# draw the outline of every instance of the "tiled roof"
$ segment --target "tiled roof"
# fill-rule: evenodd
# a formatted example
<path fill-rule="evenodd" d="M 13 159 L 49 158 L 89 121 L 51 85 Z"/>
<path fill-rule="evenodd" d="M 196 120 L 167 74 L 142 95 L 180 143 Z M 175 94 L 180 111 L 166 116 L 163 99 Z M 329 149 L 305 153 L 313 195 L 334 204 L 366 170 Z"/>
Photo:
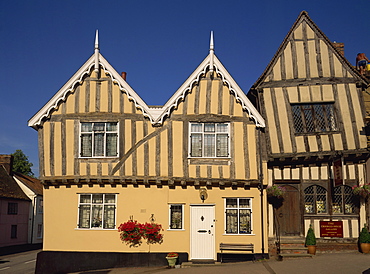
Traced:
<path fill-rule="evenodd" d="M 14 179 L 8 174 L 3 165 L 0 165 L 0 198 L 9 198 L 25 200 L 29 201 L 30 200 L 27 196 L 22 190 Z"/>
<path fill-rule="evenodd" d="M 17 172 L 14 172 L 14 176 L 25 185 L 32 190 L 35 194 L 39 195 L 43 195 L 43 186 L 40 180 L 31 177 Z"/>

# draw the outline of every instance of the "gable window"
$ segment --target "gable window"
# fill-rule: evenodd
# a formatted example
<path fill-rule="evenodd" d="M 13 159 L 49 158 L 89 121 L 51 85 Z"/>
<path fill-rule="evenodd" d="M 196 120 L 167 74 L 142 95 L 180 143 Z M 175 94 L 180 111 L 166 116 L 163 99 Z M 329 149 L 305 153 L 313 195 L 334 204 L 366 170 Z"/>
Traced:
<path fill-rule="evenodd" d="M 17 215 L 18 213 L 18 203 L 14 203 L 10 202 L 8 204 L 8 213 L 6 214 L 11 215 Z"/>
<path fill-rule="evenodd" d="M 206 158 L 223 157 L 229 157 L 229 131 L 230 125 L 227 123 L 190 123 L 190 142 L 189 140 L 190 148 L 190 157 L 202 157 Z"/>
<path fill-rule="evenodd" d="M 80 157 L 117 157 L 118 153 L 118 122 L 82 122 L 80 128 Z"/>
<path fill-rule="evenodd" d="M 79 219 L 78 228 L 95 229 L 114 229 L 116 220 L 115 221 L 116 211 L 116 194 L 79 194 L 79 214 L 78 221 Z"/>
<path fill-rule="evenodd" d="M 318 214 L 327 213 L 327 190 L 323 187 L 316 185 L 315 185 L 307 187 L 304 191 L 305 209 L 305 213 L 310 214 Z"/>
<path fill-rule="evenodd" d="M 354 214 L 356 209 L 356 204 L 355 199 L 352 188 L 351 187 L 346 185 L 341 185 L 343 186 L 338 186 L 334 188 L 333 205 L 333 214 Z"/>
<path fill-rule="evenodd" d="M 292 104 L 292 110 L 295 133 L 308 133 L 323 132 L 336 131 L 338 130 L 336 121 L 334 113 L 334 103 L 323 103 L 319 104 Z"/>
<path fill-rule="evenodd" d="M 170 221 L 169 228 L 172 229 L 183 229 L 183 205 L 181 204 L 171 204 L 169 210 L 170 210 L 169 215 L 170 213 Z"/>
<path fill-rule="evenodd" d="M 251 222 L 252 206 L 252 200 L 249 198 L 225 198 L 225 226 L 226 226 L 225 230 L 226 234 L 251 234 L 252 230 Z"/>

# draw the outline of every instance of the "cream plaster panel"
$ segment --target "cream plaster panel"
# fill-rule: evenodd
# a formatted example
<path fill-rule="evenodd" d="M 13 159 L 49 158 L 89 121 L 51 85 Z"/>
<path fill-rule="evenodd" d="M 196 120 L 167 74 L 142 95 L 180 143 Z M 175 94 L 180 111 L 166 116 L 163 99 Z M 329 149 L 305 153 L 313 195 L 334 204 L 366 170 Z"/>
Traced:
<path fill-rule="evenodd" d="M 98 174 L 98 170 L 97 172 L 98 169 L 97 166 L 98 168 L 98 164 L 96 163 L 90 163 L 90 175 L 95 176 L 99 175 Z"/>
<path fill-rule="evenodd" d="M 331 149 L 330 150 L 330 145 L 329 136 L 327 135 L 320 135 L 322 146 L 323 151 L 330 151 Z"/>
<path fill-rule="evenodd" d="M 95 112 L 96 110 L 96 82 L 94 81 L 90 81 L 89 99 L 89 112 Z"/>
<path fill-rule="evenodd" d="M 244 153 L 244 146 L 246 143 L 244 139 L 243 132 L 243 123 L 238 122 L 234 122 L 234 143 L 239 145 L 234 145 L 235 151 L 234 149 L 235 169 L 235 174 L 236 178 L 241 179 L 245 179 L 245 168 Z"/>
<path fill-rule="evenodd" d="M 311 176 L 312 180 L 318 180 L 319 178 L 319 167 L 318 167 L 314 166 L 316 167 L 311 167 Z"/>
<path fill-rule="evenodd" d="M 333 57 L 334 69 L 335 77 L 343 77 L 343 67 L 342 65 L 336 56 L 333 53 Z"/>
<path fill-rule="evenodd" d="M 79 175 L 82 176 L 87 176 L 87 164 L 85 162 L 81 162 L 79 168 Z"/>
<path fill-rule="evenodd" d="M 268 226 L 269 232 L 268 237 L 273 238 L 271 237 L 275 237 L 273 224 L 274 222 L 274 215 L 273 206 L 270 204 L 268 204 Z"/>
<path fill-rule="evenodd" d="M 217 81 L 212 81 L 211 94 L 211 99 L 210 97 L 211 103 L 211 113 L 216 114 L 218 114 L 218 107 L 219 103 L 218 92 L 220 82 L 219 80 Z"/>
<path fill-rule="evenodd" d="M 335 150 L 343 150 L 343 145 L 342 138 L 340 134 L 333 134 L 333 138 L 334 142 Z"/>
<path fill-rule="evenodd" d="M 271 90 L 269 89 L 265 89 L 264 91 L 265 107 L 267 118 L 270 135 L 271 136 L 277 136 L 276 123 L 274 116 L 274 108 L 272 104 L 271 94 Z M 272 153 L 279 153 L 280 151 L 279 147 L 278 138 L 270 138 L 271 146 Z"/>
<path fill-rule="evenodd" d="M 54 172 L 56 176 L 58 176 L 62 175 L 62 141 L 61 136 L 62 138 L 62 132 L 61 123 L 59 122 L 55 122 L 54 125 Z"/>
<path fill-rule="evenodd" d="M 359 236 L 359 230 L 360 232 L 359 224 L 358 220 L 351 220 L 352 230 L 353 235 L 351 236 L 354 238 L 358 238 Z M 361 210 L 362 209 L 365 207 L 361 206 Z M 361 219 L 360 222 L 362 223 L 364 222 L 361 222 Z"/>
<path fill-rule="evenodd" d="M 234 95 L 229 95 L 233 97 L 232 99 L 234 103 L 234 116 L 243 117 L 243 109 L 241 103 L 235 99 Z"/>
<path fill-rule="evenodd" d="M 355 166 L 353 165 L 346 165 L 348 166 L 348 170 L 349 178 L 347 179 L 356 179 L 355 174 Z"/>
<path fill-rule="evenodd" d="M 292 79 L 294 78 L 293 71 L 292 51 L 291 50 L 291 43 L 290 41 L 287 45 L 287 46 L 284 51 L 285 65 L 286 79 Z"/>
<path fill-rule="evenodd" d="M 283 178 L 282 179 L 282 174 L 281 169 L 277 168 L 272 169 L 274 170 L 274 179 L 277 180 L 282 180 Z"/>
<path fill-rule="evenodd" d="M 211 167 L 212 177 L 215 178 L 220 178 L 219 169 L 218 171 L 218 166 L 214 165 L 212 166 Z"/>
<path fill-rule="evenodd" d="M 351 220 L 343 220 L 343 236 L 344 238 L 348 238 L 350 236 L 349 229 L 349 221 Z"/>
<path fill-rule="evenodd" d="M 315 86 L 310 86 L 311 93 L 311 97 L 313 102 L 322 101 L 322 96 L 321 89 L 319 85 L 313 85 Z M 314 76 L 317 77 L 319 76 Z"/>
<path fill-rule="evenodd" d="M 230 93 L 229 89 L 225 86 L 223 86 L 222 109 L 222 114 L 225 115 L 230 115 L 230 102 L 229 104 L 230 97 Z"/>
<path fill-rule="evenodd" d="M 83 82 L 83 84 L 77 88 L 77 92 L 79 93 L 79 97 L 78 108 L 79 108 L 78 112 L 81 113 L 85 113 L 86 97 L 86 82 Z"/>
<path fill-rule="evenodd" d="M 142 144 L 136 149 L 137 161 L 137 175 L 140 176 L 144 176 L 144 166 L 147 159 L 145 159 L 145 154 L 144 145 Z M 143 126 L 143 121 L 137 121 L 136 124 L 136 143 L 143 139 L 144 135 Z"/>
<path fill-rule="evenodd" d="M 281 76 L 281 62 L 280 58 L 279 58 L 274 66 L 273 71 L 273 79 L 274 81 L 278 81 L 282 79 Z"/>
<path fill-rule="evenodd" d="M 334 94 L 333 89 L 331 85 L 322 85 L 323 95 L 323 100 L 326 101 L 334 101 Z"/>
<path fill-rule="evenodd" d="M 66 141 L 65 139 L 66 145 L 66 175 L 74 175 L 74 163 L 75 159 L 74 150 L 75 150 L 74 143 L 74 120 L 66 120 Z"/>
<path fill-rule="evenodd" d="M 312 101 L 310 91 L 309 86 L 300 86 L 299 89 L 300 96 L 301 102 L 310 102 Z"/>
<path fill-rule="evenodd" d="M 352 101 L 353 109 L 356 119 L 356 123 L 358 131 L 360 132 L 364 130 L 364 125 L 362 113 L 362 108 L 360 103 L 361 99 L 362 98 L 359 98 L 357 89 L 355 85 L 356 84 L 350 84 L 349 87 L 352 98 Z M 360 134 L 359 137 L 360 143 L 360 147 L 362 148 L 366 148 L 367 146 L 367 139 L 365 134 Z"/>
<path fill-rule="evenodd" d="M 44 161 L 44 174 L 45 176 L 49 176 L 51 175 L 50 170 L 50 124 L 49 122 L 45 122 L 43 126 L 43 145 Z"/>
<path fill-rule="evenodd" d="M 288 115 L 286 108 L 285 99 L 282 88 L 276 88 L 275 91 L 276 97 L 277 103 L 278 101 L 277 107 L 281 132 L 283 143 L 283 148 L 285 153 L 292 153 L 292 143 L 290 135 L 290 130 L 287 130 L 291 127 L 290 126 L 287 119 Z"/>
<path fill-rule="evenodd" d="M 132 165 L 133 167 L 133 162 L 132 155 L 130 156 L 125 160 L 124 167 L 124 171 L 126 176 L 132 176 L 133 174 Z"/>
<path fill-rule="evenodd" d="M 308 25 L 306 25 L 306 31 L 307 39 L 314 39 L 315 37 L 315 33 L 312 28 Z"/>
<path fill-rule="evenodd" d="M 289 103 L 299 103 L 299 100 L 298 91 L 297 87 L 287 87 L 287 92 L 289 99 Z"/>
<path fill-rule="evenodd" d="M 314 152 L 318 151 L 318 145 L 317 141 L 316 136 L 308 136 L 308 140 L 309 148 L 310 152 Z"/>
<path fill-rule="evenodd" d="M 207 80 L 201 80 L 200 83 L 200 87 L 198 96 L 199 102 L 199 114 L 205 114 L 206 112 L 206 108 L 207 100 L 211 99 L 209 98 L 207 98 Z"/>
<path fill-rule="evenodd" d="M 134 111 L 132 110 L 133 106 L 132 106 L 134 103 L 128 99 L 128 97 L 126 93 L 124 93 L 122 94 L 123 98 L 123 108 L 124 108 L 123 112 L 126 113 L 133 113 Z"/>
<path fill-rule="evenodd" d="M 208 170 L 206 165 L 200 165 L 200 178 L 207 178 L 208 172 L 207 172 Z"/>
<path fill-rule="evenodd" d="M 290 169 L 292 170 L 292 180 L 299 180 L 300 178 L 300 168 L 294 168 Z"/>
<path fill-rule="evenodd" d="M 108 112 L 108 104 L 109 100 L 108 91 L 108 81 L 103 81 L 102 83 L 101 81 L 100 94 L 100 112 Z"/>
<path fill-rule="evenodd" d="M 302 136 L 297 136 L 295 138 L 297 151 L 298 153 L 305 152 L 306 152 L 305 144 L 304 141 L 304 137 Z"/>
<path fill-rule="evenodd" d="M 223 176 L 223 178 L 228 178 L 232 177 L 230 175 L 230 166 L 222 166 Z"/>
<path fill-rule="evenodd" d="M 173 144 L 169 144 L 169 146 L 172 145 L 173 147 L 173 176 L 178 177 L 182 177 L 184 176 L 183 171 L 183 141 L 184 143 L 183 136 L 183 122 L 181 121 L 174 121 L 172 122 L 173 130 L 173 140 Z"/>
<path fill-rule="evenodd" d="M 270 187 L 273 183 L 273 178 L 274 170 L 272 169 L 268 169 L 268 185 L 270 185 Z"/>
<path fill-rule="evenodd" d="M 194 165 L 189 165 L 189 176 L 190 178 L 194 178 L 198 177 L 196 175 L 196 166 Z"/>
<path fill-rule="evenodd" d="M 303 39 L 303 33 L 302 24 L 298 25 L 296 29 L 295 29 L 293 33 L 294 33 L 294 39 Z"/>
<path fill-rule="evenodd" d="M 76 95 L 75 97 L 75 92 L 73 93 L 69 93 L 69 95 L 68 95 L 65 103 L 66 111 L 67 114 L 72 113 L 76 112 L 75 111 L 75 101 Z"/>
<path fill-rule="evenodd" d="M 322 40 L 320 40 L 320 45 L 321 57 L 321 61 L 323 73 L 323 77 L 330 77 L 330 68 L 329 61 L 328 48 L 324 41 Z"/>
<path fill-rule="evenodd" d="M 195 113 L 194 108 L 195 97 L 196 87 L 193 87 L 191 91 L 191 93 L 189 93 L 186 95 L 185 100 L 188 100 L 187 105 L 187 114 L 193 114 Z"/>
<path fill-rule="evenodd" d="M 165 130 L 164 131 L 160 133 L 160 168 L 161 176 L 168 176 L 168 145 L 169 147 L 168 138 L 168 132 L 169 131 Z"/>
<path fill-rule="evenodd" d="M 148 140 L 149 150 L 149 176 L 155 176 L 156 174 L 156 138 L 150 138 L 152 139 Z"/>
<path fill-rule="evenodd" d="M 328 167 L 326 166 L 321 166 L 321 179 L 325 179 L 324 180 L 328 178 L 329 178 L 328 173 Z"/>
<path fill-rule="evenodd" d="M 126 154 L 132 146 L 132 139 L 131 135 L 132 133 L 131 124 L 131 120 L 126 120 L 124 121 L 125 125 L 125 133 L 124 131 L 125 137 L 125 148 L 124 150 Z"/>
<path fill-rule="evenodd" d="M 120 91 L 116 85 L 112 85 L 112 112 L 115 113 L 120 113 L 121 111 L 120 100 L 121 96 L 124 96 L 122 92 Z"/>
<path fill-rule="evenodd" d="M 289 168 L 284 168 L 283 171 L 283 179 L 286 180 L 290 180 L 291 178 L 291 169 Z"/>
<path fill-rule="evenodd" d="M 343 121 L 344 126 L 346 130 L 345 131 L 346 139 L 348 147 L 348 149 L 355 149 L 354 135 L 353 134 L 351 116 L 347 98 L 344 84 L 338 84 L 338 104 L 340 105 L 339 109 L 340 109 Z"/>
<path fill-rule="evenodd" d="M 248 129 L 247 128 L 248 136 L 248 140 L 246 144 L 248 147 L 249 167 L 245 167 L 250 169 L 250 178 L 246 178 L 249 179 L 258 179 L 258 162 L 257 157 L 256 138 L 256 128 L 254 124 L 250 125 L 247 125 Z"/>
<path fill-rule="evenodd" d="M 101 163 L 102 173 L 103 176 L 105 176 L 109 175 L 109 164 L 107 163 Z"/>
<path fill-rule="evenodd" d="M 365 182 L 365 166 L 366 165 L 360 164 L 358 166 L 358 172 L 360 181 Z"/>
<path fill-rule="evenodd" d="M 298 60 L 297 64 L 298 68 L 298 78 L 306 78 L 306 65 L 304 49 L 303 41 L 296 41 L 297 60 Z"/>
<path fill-rule="evenodd" d="M 304 180 L 306 180 L 310 179 L 309 174 L 309 167 L 302 167 L 302 175 Z"/>
<path fill-rule="evenodd" d="M 310 76 L 311 78 L 318 77 L 318 69 L 316 57 L 317 56 L 316 51 L 315 45 L 315 41 L 311 40 L 312 41 L 308 41 L 309 62 L 310 68 Z"/>

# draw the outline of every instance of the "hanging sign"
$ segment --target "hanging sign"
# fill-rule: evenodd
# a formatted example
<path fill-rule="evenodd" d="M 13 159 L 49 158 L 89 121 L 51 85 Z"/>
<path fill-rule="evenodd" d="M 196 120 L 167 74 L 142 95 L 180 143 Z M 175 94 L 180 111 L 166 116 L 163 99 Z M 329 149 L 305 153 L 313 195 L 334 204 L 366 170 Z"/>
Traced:
<path fill-rule="evenodd" d="M 333 162 L 333 170 L 334 182 L 334 186 L 344 185 L 343 171 L 343 162 L 341 157 Z"/>
<path fill-rule="evenodd" d="M 320 221 L 320 237 L 330 237 L 343 238 L 343 222 L 341 221 Z"/>

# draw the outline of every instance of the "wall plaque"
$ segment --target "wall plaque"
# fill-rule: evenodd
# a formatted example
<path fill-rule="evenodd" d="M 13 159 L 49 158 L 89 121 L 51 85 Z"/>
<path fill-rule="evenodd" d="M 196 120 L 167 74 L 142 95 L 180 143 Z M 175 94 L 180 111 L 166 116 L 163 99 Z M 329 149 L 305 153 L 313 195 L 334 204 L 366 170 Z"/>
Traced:
<path fill-rule="evenodd" d="M 320 237 L 332 237 L 343 238 L 343 222 L 341 221 L 320 221 Z"/>

